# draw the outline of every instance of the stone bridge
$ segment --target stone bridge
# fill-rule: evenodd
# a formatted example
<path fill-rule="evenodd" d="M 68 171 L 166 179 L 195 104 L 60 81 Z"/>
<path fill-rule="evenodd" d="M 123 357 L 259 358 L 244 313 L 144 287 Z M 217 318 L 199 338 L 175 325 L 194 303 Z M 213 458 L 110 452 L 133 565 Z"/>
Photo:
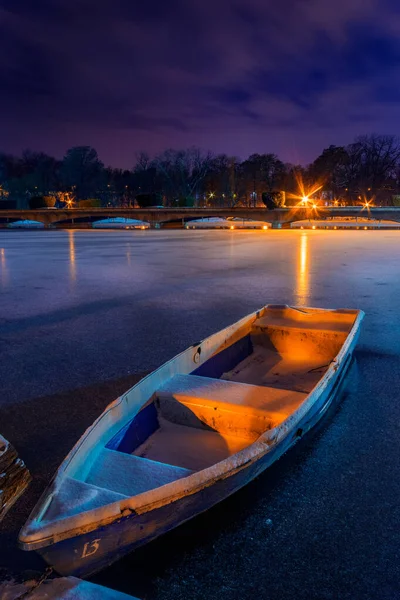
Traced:
<path fill-rule="evenodd" d="M 274 228 L 300 220 L 351 217 L 359 217 L 383 220 L 400 221 L 400 207 L 374 207 L 351 206 L 347 207 L 320 207 L 316 208 L 298 207 L 279 208 L 272 210 L 265 208 L 153 208 L 146 209 L 132 208 L 76 208 L 21 210 L 0 210 L 0 223 L 4 223 L 27 219 L 42 222 L 45 226 L 71 223 L 73 225 L 87 221 L 94 222 L 99 219 L 121 217 L 147 221 L 154 227 L 170 222 L 177 222 L 184 223 L 194 219 L 212 217 L 235 217 L 265 221 L 271 223 Z"/>

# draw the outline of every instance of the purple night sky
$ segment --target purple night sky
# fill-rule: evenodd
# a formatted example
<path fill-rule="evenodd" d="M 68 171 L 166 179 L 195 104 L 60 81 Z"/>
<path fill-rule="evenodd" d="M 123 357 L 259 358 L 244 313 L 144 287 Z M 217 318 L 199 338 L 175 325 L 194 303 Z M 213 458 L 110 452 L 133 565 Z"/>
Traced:
<path fill-rule="evenodd" d="M 368 133 L 400 134 L 400 3 L 396 0 L 36 0 L 1 0 L 0 105 L 1 151 L 20 153 L 22 149 L 42 150 L 61 158 L 70 145 L 94 145 L 104 163 L 131 169 L 139 149 L 151 154 L 169 147 L 187 147 L 193 145 L 243 158 L 254 152 L 276 152 L 282 160 L 304 164 L 314 159 L 327 145 L 349 143 L 356 135 Z"/>

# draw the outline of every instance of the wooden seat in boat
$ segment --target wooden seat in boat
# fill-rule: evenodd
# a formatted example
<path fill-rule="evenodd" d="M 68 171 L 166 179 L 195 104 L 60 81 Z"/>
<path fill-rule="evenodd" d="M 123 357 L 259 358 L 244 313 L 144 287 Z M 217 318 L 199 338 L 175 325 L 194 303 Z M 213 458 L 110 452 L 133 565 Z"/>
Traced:
<path fill-rule="evenodd" d="M 263 316 L 254 321 L 253 327 L 263 329 L 271 327 L 285 328 L 305 330 L 318 330 L 322 332 L 349 332 L 352 326 L 356 316 L 356 311 L 315 311 L 309 312 L 285 306 L 285 307 L 266 310 Z"/>
<path fill-rule="evenodd" d="M 236 382 L 193 375 L 179 375 L 174 376 L 156 391 L 156 405 L 159 409 L 161 415 L 170 421 L 194 427 L 203 427 L 249 439 L 256 439 L 264 432 L 279 424 L 292 414 L 305 399 L 308 394 L 300 392 Z"/>
<path fill-rule="evenodd" d="M 86 477 L 82 480 L 70 477 L 65 478 L 57 494 L 53 496 L 46 515 L 47 519 L 58 519 L 60 515 L 64 517 L 91 510 L 122 499 L 148 491 L 190 475 L 194 471 L 175 466 L 104 448 L 100 452 L 90 469 Z"/>
<path fill-rule="evenodd" d="M 252 326 L 251 337 L 253 346 L 261 346 L 288 358 L 309 363 L 311 368 L 314 361 L 328 364 L 337 355 L 344 343 L 355 319 L 355 314 L 342 313 L 338 311 L 325 311 L 309 313 L 301 310 L 286 307 L 284 308 L 265 311 L 263 316 L 255 320 Z"/>
<path fill-rule="evenodd" d="M 132 455 L 105 448 L 100 453 L 86 478 L 86 483 L 110 490 L 123 495 L 130 496 L 142 493 L 190 475 L 194 471 L 187 469 Z"/>
<path fill-rule="evenodd" d="M 46 513 L 46 520 L 51 521 L 81 513 L 86 511 L 95 509 L 124 498 L 125 496 L 111 489 L 105 489 L 99 486 L 87 483 L 72 477 L 65 477 L 62 483 L 56 494 L 52 495 L 50 503 Z"/>

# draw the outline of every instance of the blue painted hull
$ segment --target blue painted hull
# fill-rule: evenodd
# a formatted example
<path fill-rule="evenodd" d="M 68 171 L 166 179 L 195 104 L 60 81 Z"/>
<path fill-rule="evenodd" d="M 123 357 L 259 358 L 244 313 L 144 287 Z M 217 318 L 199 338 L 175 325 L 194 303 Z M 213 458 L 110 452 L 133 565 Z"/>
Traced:
<path fill-rule="evenodd" d="M 323 392 L 316 403 L 300 422 L 298 427 L 269 452 L 256 461 L 250 463 L 231 476 L 217 481 L 211 486 L 205 488 L 200 491 L 154 510 L 140 515 L 133 513 L 88 533 L 64 540 L 38 550 L 45 560 L 62 575 L 87 576 L 106 567 L 126 554 L 158 537 L 217 504 L 244 486 L 258 476 L 273 463 L 320 420 L 333 401 L 350 363 L 350 353 L 341 365 L 333 386 Z"/>

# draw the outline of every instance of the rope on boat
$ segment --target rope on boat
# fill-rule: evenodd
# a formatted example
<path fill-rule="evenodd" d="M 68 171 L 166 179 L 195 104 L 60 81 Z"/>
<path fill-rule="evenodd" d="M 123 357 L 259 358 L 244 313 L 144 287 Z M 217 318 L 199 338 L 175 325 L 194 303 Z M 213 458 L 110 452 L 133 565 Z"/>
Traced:
<path fill-rule="evenodd" d="M 333 359 L 327 364 L 316 367 L 313 368 L 307 371 L 307 373 L 311 373 L 322 369 L 327 368 L 333 363 L 336 362 L 336 359 Z"/>

